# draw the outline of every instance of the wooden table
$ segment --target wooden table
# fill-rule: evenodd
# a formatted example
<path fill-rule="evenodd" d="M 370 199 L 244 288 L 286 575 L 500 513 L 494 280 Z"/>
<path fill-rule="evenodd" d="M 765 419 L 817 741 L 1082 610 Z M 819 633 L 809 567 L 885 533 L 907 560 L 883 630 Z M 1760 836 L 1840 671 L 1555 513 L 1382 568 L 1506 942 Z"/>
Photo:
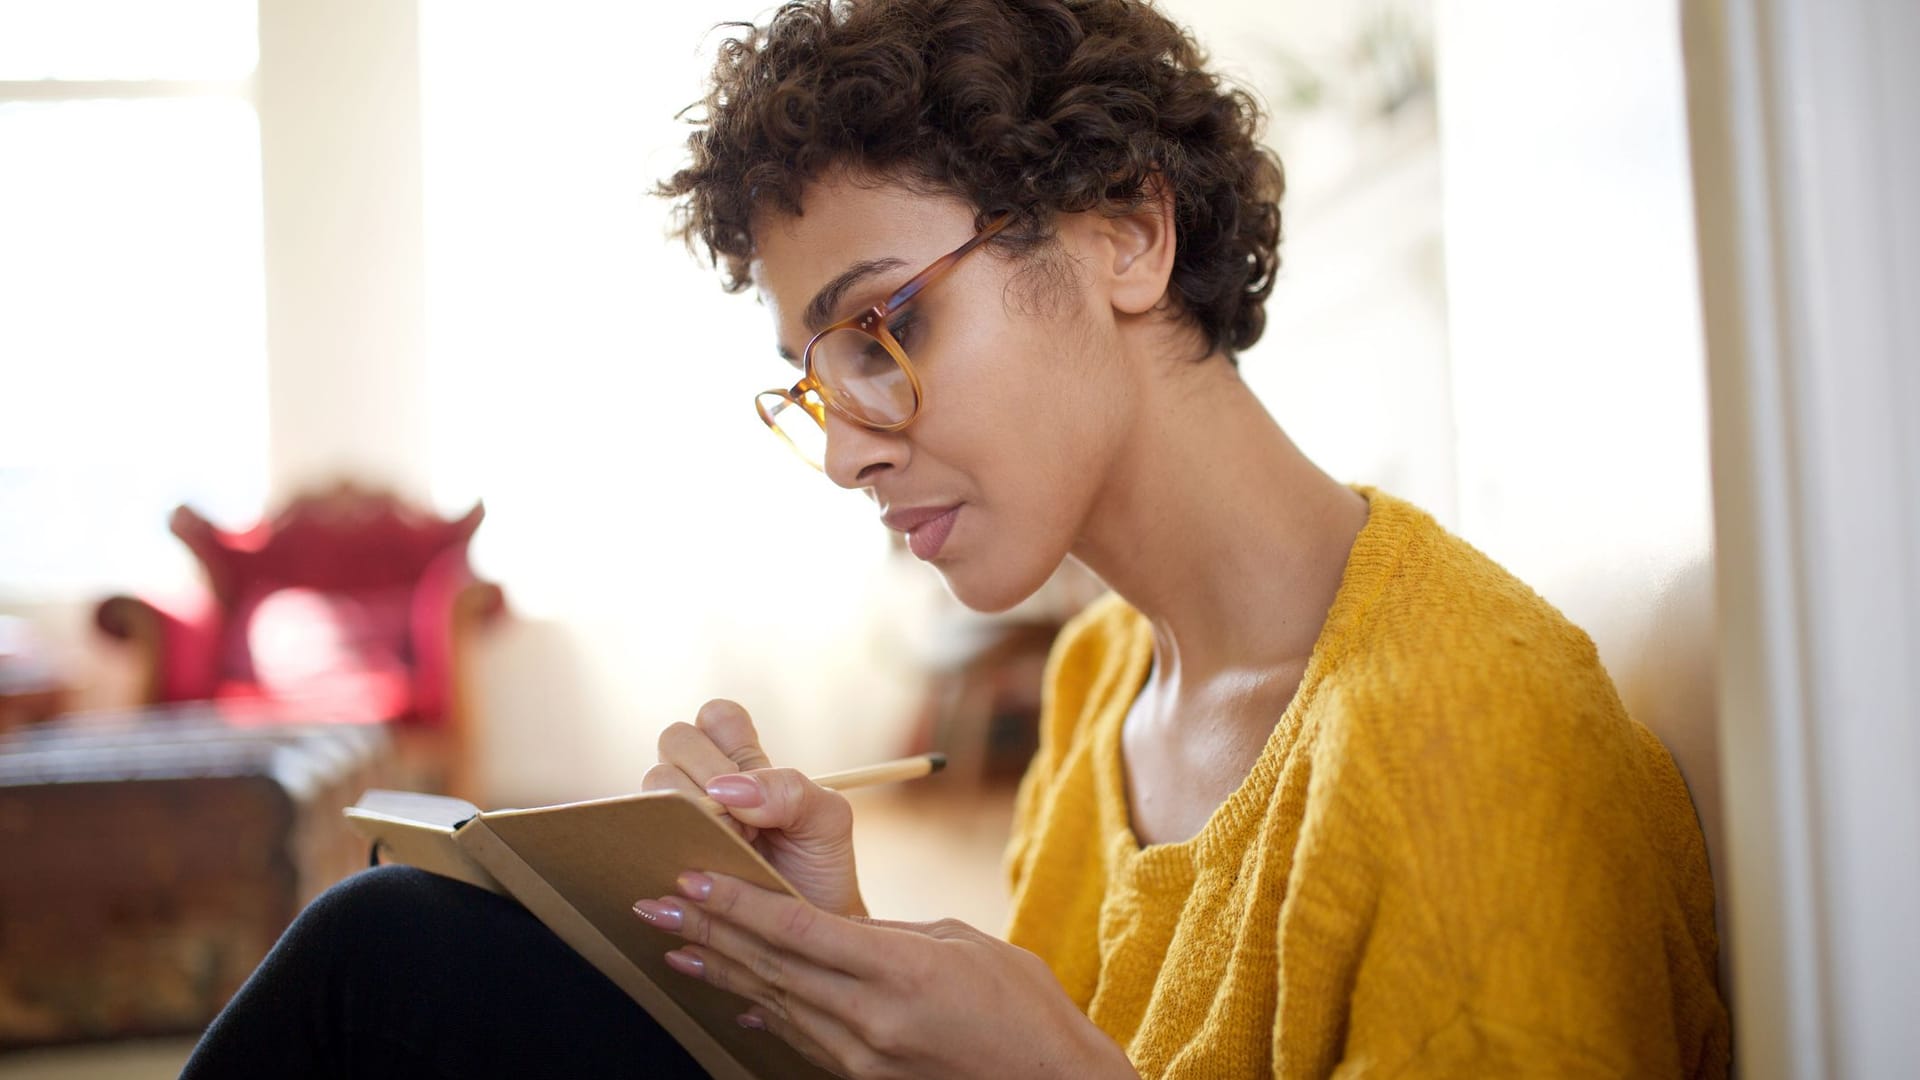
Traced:
<path fill-rule="evenodd" d="M 95 1038 L 198 1032 L 238 988 L 300 908 L 326 886 L 365 864 L 365 850 L 344 827 L 340 811 L 368 787 L 384 783 L 389 744 L 383 728 L 357 725 L 260 724 L 261 717 L 201 705 L 63 717 L 0 736 L 0 1048 Z"/>

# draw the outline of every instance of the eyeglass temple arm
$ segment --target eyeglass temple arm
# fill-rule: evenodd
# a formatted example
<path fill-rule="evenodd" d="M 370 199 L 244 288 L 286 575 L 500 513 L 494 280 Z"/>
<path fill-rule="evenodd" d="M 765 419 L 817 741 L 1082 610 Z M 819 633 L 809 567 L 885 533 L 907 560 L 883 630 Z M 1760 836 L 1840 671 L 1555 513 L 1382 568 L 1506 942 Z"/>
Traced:
<path fill-rule="evenodd" d="M 1004 230 L 1015 218 L 1017 212 L 1009 211 L 1002 214 L 963 245 L 932 263 L 905 283 L 888 298 L 882 309 L 884 313 L 891 313 L 907 303 L 920 291 L 944 274 L 960 260 Z"/>

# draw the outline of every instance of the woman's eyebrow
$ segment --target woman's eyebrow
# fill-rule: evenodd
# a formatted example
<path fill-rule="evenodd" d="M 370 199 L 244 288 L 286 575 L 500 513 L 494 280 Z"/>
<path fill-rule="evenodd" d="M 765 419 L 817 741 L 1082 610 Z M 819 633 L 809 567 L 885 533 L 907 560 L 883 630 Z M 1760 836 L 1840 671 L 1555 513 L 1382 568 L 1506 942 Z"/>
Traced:
<path fill-rule="evenodd" d="M 806 307 L 802 321 L 810 333 L 816 333 L 826 325 L 847 291 L 861 281 L 875 274 L 905 266 L 904 260 L 888 257 L 854 263 L 820 289 Z"/>

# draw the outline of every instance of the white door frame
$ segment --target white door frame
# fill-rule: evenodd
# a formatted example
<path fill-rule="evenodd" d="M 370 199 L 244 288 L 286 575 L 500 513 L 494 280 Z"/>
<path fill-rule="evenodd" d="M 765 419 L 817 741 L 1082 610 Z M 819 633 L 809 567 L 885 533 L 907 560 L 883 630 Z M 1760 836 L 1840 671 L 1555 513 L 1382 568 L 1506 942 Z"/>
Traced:
<path fill-rule="evenodd" d="M 1920 1076 L 1920 64 L 1920 5 L 1908 0 L 1687 0 L 1682 4 L 1704 313 L 1709 360 L 1721 661 L 1721 734 L 1727 817 L 1730 926 L 1722 929 L 1732 958 L 1737 1060 L 1745 1077 Z"/>

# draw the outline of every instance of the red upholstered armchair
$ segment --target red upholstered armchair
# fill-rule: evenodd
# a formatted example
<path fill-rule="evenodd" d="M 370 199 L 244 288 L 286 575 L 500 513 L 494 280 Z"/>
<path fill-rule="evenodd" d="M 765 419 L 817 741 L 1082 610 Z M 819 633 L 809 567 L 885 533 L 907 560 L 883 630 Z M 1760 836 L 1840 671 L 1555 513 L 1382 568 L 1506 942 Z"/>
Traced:
<path fill-rule="evenodd" d="M 295 499 L 277 515 L 239 533 L 221 530 L 184 505 L 175 511 L 170 526 L 201 562 L 209 588 L 205 595 L 178 602 L 118 595 L 99 604 L 95 621 L 107 635 L 132 643 L 142 653 L 148 702 L 223 700 L 272 706 L 243 713 L 303 720 L 389 723 L 417 783 L 466 792 L 471 751 L 460 688 L 460 658 L 467 635 L 505 610 L 499 586 L 476 579 L 468 564 L 467 547 L 484 514 L 479 503 L 458 520 L 446 520 L 406 504 L 391 494 L 345 485 Z"/>

